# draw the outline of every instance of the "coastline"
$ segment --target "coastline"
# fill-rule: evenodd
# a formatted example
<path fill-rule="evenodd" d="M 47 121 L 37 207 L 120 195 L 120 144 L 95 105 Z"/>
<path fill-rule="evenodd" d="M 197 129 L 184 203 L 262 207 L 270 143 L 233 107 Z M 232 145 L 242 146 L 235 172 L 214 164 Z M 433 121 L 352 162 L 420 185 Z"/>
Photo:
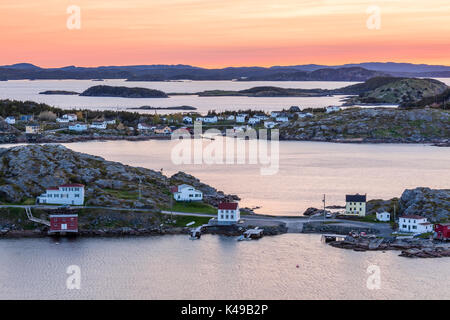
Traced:
<path fill-rule="evenodd" d="M 36 136 L 28 137 L 23 135 L 19 136 L 5 134 L 1 134 L 0 137 L 0 146 L 3 144 L 20 144 L 27 143 L 31 144 L 50 143 L 67 143 L 80 142 L 103 141 L 115 141 L 119 140 L 128 141 L 169 140 L 171 140 L 171 135 L 138 135 L 134 136 L 116 135 L 109 134 L 107 135 L 92 134 L 88 135 L 73 135 L 55 136 L 51 135 L 43 136 Z M 450 147 L 450 139 L 446 138 L 439 139 L 415 138 L 416 139 L 408 138 L 343 138 L 321 137 L 314 137 L 310 139 L 306 139 L 280 136 L 280 141 L 320 142 L 354 144 L 426 144 L 439 147 Z"/>

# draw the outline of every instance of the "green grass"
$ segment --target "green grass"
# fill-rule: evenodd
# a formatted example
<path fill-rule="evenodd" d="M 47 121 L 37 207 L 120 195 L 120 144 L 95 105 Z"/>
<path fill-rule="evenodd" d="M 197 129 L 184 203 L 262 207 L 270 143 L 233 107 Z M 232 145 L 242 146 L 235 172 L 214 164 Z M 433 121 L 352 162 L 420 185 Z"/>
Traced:
<path fill-rule="evenodd" d="M 127 200 L 138 200 L 139 196 L 138 192 L 132 191 L 122 190 L 108 189 L 106 188 L 102 190 L 106 191 L 105 192 L 117 198 Z"/>
<path fill-rule="evenodd" d="M 433 232 L 427 232 L 429 233 L 424 233 L 419 235 L 418 238 L 428 239 L 432 234 L 433 236 Z"/>
<path fill-rule="evenodd" d="M 212 218 L 208 217 L 187 216 L 172 216 L 175 221 L 174 223 L 169 223 L 169 225 L 177 227 L 186 227 L 186 223 L 187 224 L 191 222 L 195 222 L 195 224 L 188 226 L 191 227 L 196 227 L 205 224 L 209 223 L 207 222 Z M 168 213 L 167 217 L 171 217 Z"/>
<path fill-rule="evenodd" d="M 165 207 L 164 210 L 169 211 L 171 210 L 177 212 L 199 213 L 212 214 L 217 214 L 217 209 L 210 205 L 202 202 L 174 202 L 173 205 L 172 209 L 169 207 Z"/>

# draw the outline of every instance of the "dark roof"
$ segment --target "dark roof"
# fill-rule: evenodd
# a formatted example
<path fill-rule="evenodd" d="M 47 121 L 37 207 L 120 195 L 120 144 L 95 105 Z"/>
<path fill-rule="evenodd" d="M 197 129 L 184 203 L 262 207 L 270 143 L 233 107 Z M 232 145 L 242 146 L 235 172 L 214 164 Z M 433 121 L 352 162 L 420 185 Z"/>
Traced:
<path fill-rule="evenodd" d="M 354 195 L 346 195 L 346 202 L 366 202 L 366 195 L 361 195 L 358 194 Z"/>
<path fill-rule="evenodd" d="M 218 207 L 219 209 L 224 210 L 224 209 L 227 210 L 236 210 L 238 206 L 238 203 L 234 203 L 234 202 L 232 203 L 220 203 Z"/>

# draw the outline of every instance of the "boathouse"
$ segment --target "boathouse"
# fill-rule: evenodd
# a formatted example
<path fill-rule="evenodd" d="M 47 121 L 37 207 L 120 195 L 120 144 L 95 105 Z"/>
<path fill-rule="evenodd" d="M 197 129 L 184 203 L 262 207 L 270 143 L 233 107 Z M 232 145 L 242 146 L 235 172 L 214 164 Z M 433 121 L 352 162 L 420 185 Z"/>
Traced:
<path fill-rule="evenodd" d="M 78 231 L 78 214 L 55 214 L 49 216 L 50 220 L 50 229 L 49 233 L 53 234 L 58 233 L 77 233 Z"/>
<path fill-rule="evenodd" d="M 435 224 L 434 226 L 434 230 L 436 233 L 436 238 L 442 240 L 450 240 L 450 223 L 441 223 L 439 224 Z"/>

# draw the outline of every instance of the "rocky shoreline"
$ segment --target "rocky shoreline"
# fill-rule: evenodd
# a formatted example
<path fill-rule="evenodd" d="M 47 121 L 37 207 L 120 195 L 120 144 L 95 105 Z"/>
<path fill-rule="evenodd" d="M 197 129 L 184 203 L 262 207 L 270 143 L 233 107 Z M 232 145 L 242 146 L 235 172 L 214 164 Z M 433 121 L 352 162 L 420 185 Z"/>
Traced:
<path fill-rule="evenodd" d="M 357 251 L 381 251 L 394 250 L 401 251 L 399 256 L 413 258 L 427 258 L 450 257 L 450 244 L 441 242 L 434 241 L 427 239 L 399 239 L 395 240 L 370 237 L 366 237 L 354 238 L 347 235 L 343 241 L 332 241 L 327 244 L 336 248 L 347 249 Z"/>
<path fill-rule="evenodd" d="M 96 237 L 115 237 L 138 236 L 151 236 L 174 235 L 186 235 L 190 234 L 191 228 L 187 227 L 173 227 L 163 226 L 165 227 L 153 226 L 155 227 L 139 228 L 126 227 L 112 228 L 88 229 L 81 230 L 75 235 L 66 235 L 69 237 L 81 237 L 85 238 Z M 0 239 L 23 238 L 40 238 L 52 236 L 48 234 L 48 228 L 44 227 L 31 230 L 0 230 Z M 247 228 L 240 226 L 208 226 L 201 234 L 209 234 L 229 236 L 240 236 Z M 283 234 L 287 232 L 287 229 L 285 225 L 279 225 L 275 226 L 262 226 L 264 236 L 271 236 Z M 59 237 L 54 235 L 53 235 L 53 237 Z"/>

